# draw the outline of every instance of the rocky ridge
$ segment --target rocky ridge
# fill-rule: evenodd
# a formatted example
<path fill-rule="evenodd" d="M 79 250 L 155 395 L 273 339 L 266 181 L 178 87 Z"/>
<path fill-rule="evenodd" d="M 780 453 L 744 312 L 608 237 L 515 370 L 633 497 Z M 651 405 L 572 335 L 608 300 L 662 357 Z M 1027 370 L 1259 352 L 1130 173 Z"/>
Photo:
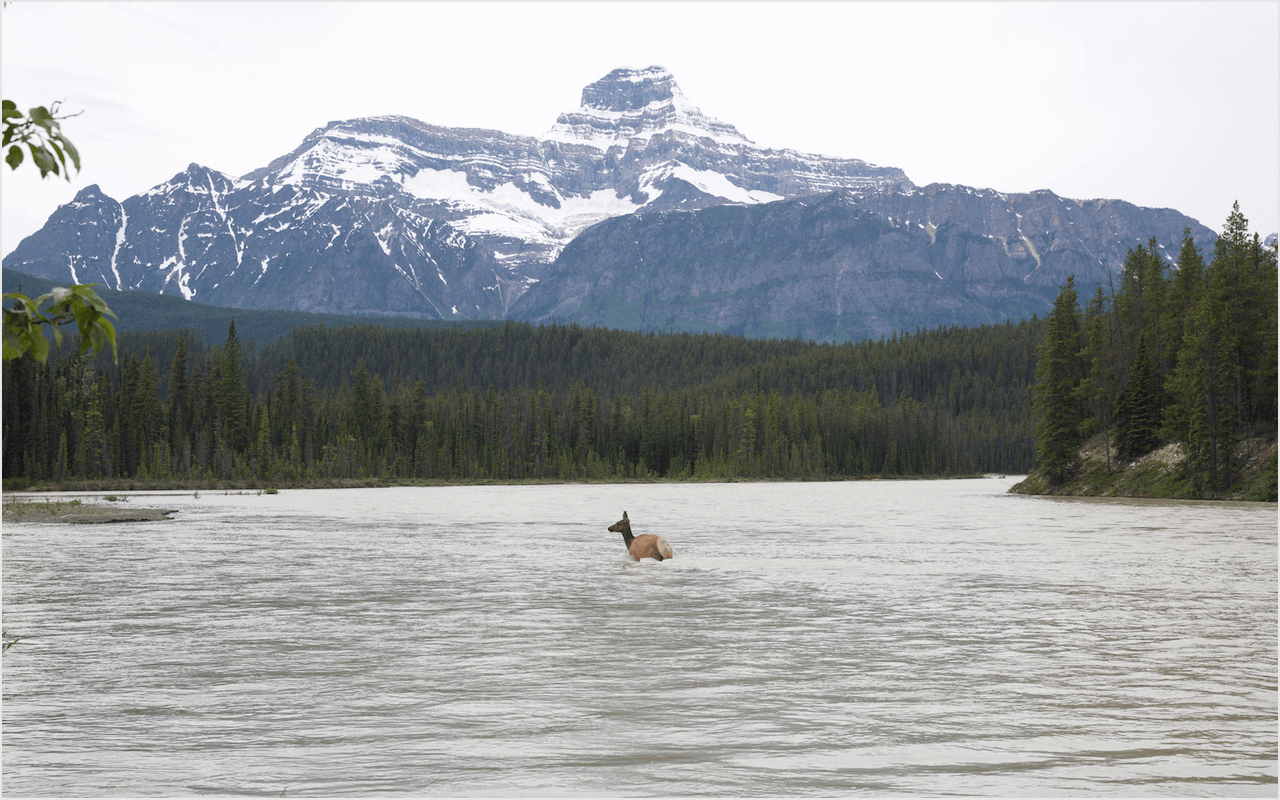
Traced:
<path fill-rule="evenodd" d="M 3 262 L 6 267 L 37 276 L 173 294 L 218 305 L 362 314 L 408 314 L 436 318 L 501 318 L 528 287 L 544 277 L 563 247 L 589 225 L 638 210 L 691 209 L 726 203 L 760 203 L 840 188 L 911 186 L 901 170 L 845 159 L 758 148 L 730 126 L 705 116 L 687 101 L 666 69 L 616 70 L 584 89 L 581 109 L 562 115 L 546 141 L 487 130 L 435 126 L 401 116 L 335 121 L 312 132 L 294 151 L 238 179 L 196 164 L 145 193 L 117 202 L 92 185 L 55 213 L 41 231 L 23 241 Z"/>
<path fill-rule="evenodd" d="M 1200 247 L 1212 247 L 1213 233 L 1175 211 L 1143 209 L 1118 201 L 1075 202 L 1048 192 L 1009 194 L 945 185 L 865 191 L 842 191 L 756 206 L 721 206 L 696 212 L 641 212 L 595 225 L 566 246 L 550 276 L 523 295 L 511 313 L 528 319 L 663 330 L 670 328 L 837 341 L 888 336 L 897 331 L 948 324 L 973 326 L 1045 314 L 1068 276 L 1075 275 L 1078 292 L 1087 299 L 1097 284 L 1104 286 L 1129 249 L 1147 240 L 1115 234 L 1117 230 L 1142 231 L 1162 242 L 1178 243 L 1185 227 L 1194 227 Z"/>

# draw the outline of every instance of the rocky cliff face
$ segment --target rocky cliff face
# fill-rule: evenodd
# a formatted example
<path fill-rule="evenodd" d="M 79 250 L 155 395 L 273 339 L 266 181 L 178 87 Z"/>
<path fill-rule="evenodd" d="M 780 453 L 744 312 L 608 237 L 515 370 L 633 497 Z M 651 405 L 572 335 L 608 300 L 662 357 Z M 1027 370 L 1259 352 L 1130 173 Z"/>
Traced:
<path fill-rule="evenodd" d="M 589 225 L 642 209 L 702 208 L 725 203 L 755 204 L 840 188 L 911 186 L 903 172 L 862 162 L 757 148 L 733 127 L 702 115 L 683 95 L 666 69 L 617 70 L 584 89 L 581 109 L 562 115 L 545 140 L 484 130 L 439 127 L 399 116 L 333 122 L 313 132 L 292 152 L 238 180 L 195 164 L 165 183 L 120 203 L 90 186 L 5 259 L 4 266 L 48 278 L 175 294 L 218 305 L 366 314 L 406 314 L 437 318 L 501 318 L 525 290 L 543 277 L 564 246 Z"/>
<path fill-rule="evenodd" d="M 547 138 L 572 144 L 588 143 L 604 151 L 615 146 L 627 147 L 633 139 L 648 139 L 657 134 L 677 131 L 731 145 L 752 145 L 750 141 L 731 125 L 706 116 L 686 99 L 671 74 L 659 66 L 639 70 L 619 69 L 583 89 L 580 109 L 560 115 Z"/>
<path fill-rule="evenodd" d="M 757 206 L 722 206 L 694 212 L 640 213 L 602 223 L 584 232 L 564 250 L 548 277 L 523 295 L 511 314 L 537 321 L 558 321 L 637 328 L 724 331 L 755 336 L 796 337 L 838 341 L 873 337 L 942 324 L 979 325 L 1046 314 L 1067 276 L 1075 275 L 1079 292 L 1087 299 L 1096 284 L 1109 288 L 1109 277 L 1131 248 L 1153 237 L 1176 250 L 1185 226 L 1192 229 L 1201 248 L 1212 247 L 1213 232 L 1175 211 L 1143 209 L 1118 201 L 1071 201 L 1048 192 L 1014 195 L 933 184 L 929 187 L 857 192 L 848 190 Z"/>

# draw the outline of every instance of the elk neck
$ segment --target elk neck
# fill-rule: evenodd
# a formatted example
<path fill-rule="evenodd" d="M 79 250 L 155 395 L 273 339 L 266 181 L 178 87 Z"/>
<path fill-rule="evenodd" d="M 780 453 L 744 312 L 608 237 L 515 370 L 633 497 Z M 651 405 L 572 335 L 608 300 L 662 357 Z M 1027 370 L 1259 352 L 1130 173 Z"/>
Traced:
<path fill-rule="evenodd" d="M 631 533 L 629 521 L 624 519 L 608 529 L 612 531 L 620 532 L 624 540 L 625 545 L 629 550 L 635 537 Z"/>

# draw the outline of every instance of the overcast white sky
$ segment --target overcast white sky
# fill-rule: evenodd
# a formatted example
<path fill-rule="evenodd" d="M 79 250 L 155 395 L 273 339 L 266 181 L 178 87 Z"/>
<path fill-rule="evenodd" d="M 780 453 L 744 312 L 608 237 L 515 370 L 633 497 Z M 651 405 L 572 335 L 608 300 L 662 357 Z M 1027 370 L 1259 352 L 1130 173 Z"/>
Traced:
<path fill-rule="evenodd" d="M 1146 206 L 1175 208 L 1218 230 L 1237 199 L 1252 228 L 1264 234 L 1280 229 L 1278 3 L 817 3 L 420 3 L 7 3 L 3 8 L 3 96 L 24 108 L 60 100 L 67 111 L 84 113 L 63 125 L 84 160 L 73 180 L 40 179 L 31 164 L 3 172 L 3 253 L 7 254 L 81 188 L 96 183 L 119 201 L 162 182 L 194 162 L 238 177 L 294 149 L 307 133 L 331 120 L 396 113 L 440 125 L 488 128 L 534 136 L 545 135 L 559 113 L 578 107 L 582 87 L 618 67 L 667 66 L 690 101 L 762 145 L 901 167 L 916 184 L 947 182 L 1014 192 L 1046 188 L 1070 198 L 1118 198 Z"/>

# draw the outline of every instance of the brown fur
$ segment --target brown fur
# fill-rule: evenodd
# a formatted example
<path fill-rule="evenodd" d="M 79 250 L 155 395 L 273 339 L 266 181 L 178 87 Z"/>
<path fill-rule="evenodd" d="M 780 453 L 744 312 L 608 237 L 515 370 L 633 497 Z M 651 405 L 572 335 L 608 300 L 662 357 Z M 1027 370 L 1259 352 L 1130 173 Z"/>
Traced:
<path fill-rule="evenodd" d="M 632 535 L 629 520 L 625 511 L 623 518 L 607 529 L 611 532 L 620 532 L 631 556 L 638 560 L 644 558 L 653 558 L 659 561 L 672 558 L 674 554 L 670 546 L 664 538 L 656 535 L 648 534 L 637 536 Z"/>

